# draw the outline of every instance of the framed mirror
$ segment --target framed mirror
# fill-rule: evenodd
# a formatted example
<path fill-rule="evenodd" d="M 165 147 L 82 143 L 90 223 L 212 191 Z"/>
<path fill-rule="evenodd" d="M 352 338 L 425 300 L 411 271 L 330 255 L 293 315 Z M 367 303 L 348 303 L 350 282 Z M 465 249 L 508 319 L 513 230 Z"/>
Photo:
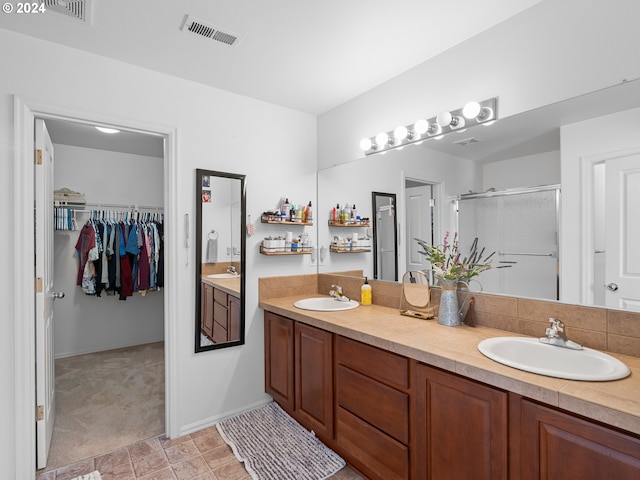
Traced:
<path fill-rule="evenodd" d="M 195 353 L 244 344 L 245 334 L 245 267 L 246 237 L 243 231 L 246 221 L 246 194 L 245 175 L 208 170 L 196 169 L 196 247 L 196 278 Z"/>

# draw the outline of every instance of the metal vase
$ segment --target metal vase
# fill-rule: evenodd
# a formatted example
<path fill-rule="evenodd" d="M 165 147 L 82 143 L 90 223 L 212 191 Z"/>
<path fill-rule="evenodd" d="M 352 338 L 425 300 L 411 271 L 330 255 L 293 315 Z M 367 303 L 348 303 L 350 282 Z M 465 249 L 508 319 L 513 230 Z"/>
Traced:
<path fill-rule="evenodd" d="M 466 296 L 469 296 L 467 283 L 457 279 L 451 280 L 438 277 L 438 282 L 441 289 L 441 293 L 438 317 L 437 320 L 438 324 L 449 326 L 458 326 L 462 325 L 462 314 L 458 300 L 458 283 L 466 286 Z M 463 305 L 466 301 L 466 300 L 463 301 Z"/>

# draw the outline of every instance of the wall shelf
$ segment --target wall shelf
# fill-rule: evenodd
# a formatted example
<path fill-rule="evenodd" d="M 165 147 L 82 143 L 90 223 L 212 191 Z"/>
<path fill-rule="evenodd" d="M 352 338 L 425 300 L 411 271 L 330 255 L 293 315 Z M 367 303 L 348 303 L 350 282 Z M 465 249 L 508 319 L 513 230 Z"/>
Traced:
<path fill-rule="evenodd" d="M 300 221 L 282 220 L 273 216 L 263 214 L 261 217 L 261 223 L 269 224 L 284 225 L 294 225 L 309 226 L 313 226 L 313 221 L 308 221 L 306 222 Z"/>
<path fill-rule="evenodd" d="M 369 248 L 359 248 L 361 247 L 353 248 L 342 248 L 334 246 L 330 246 L 330 252 L 335 253 L 365 253 L 373 251 Z"/>
<path fill-rule="evenodd" d="M 329 219 L 328 224 L 331 227 L 369 227 L 372 225 L 368 222 L 364 223 L 335 223 L 330 220 Z"/>
<path fill-rule="evenodd" d="M 298 249 L 295 251 L 274 251 L 266 249 L 262 246 L 260 246 L 260 253 L 264 255 L 270 256 L 287 255 L 302 255 L 311 253 L 311 248 L 302 249 L 302 248 Z"/>

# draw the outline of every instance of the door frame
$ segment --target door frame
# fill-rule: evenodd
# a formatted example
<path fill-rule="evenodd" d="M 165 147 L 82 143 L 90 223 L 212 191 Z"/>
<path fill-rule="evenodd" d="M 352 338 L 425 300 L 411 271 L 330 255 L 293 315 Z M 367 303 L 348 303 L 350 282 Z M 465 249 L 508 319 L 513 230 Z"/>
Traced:
<path fill-rule="evenodd" d="M 594 235 L 595 224 L 594 198 L 594 166 L 600 163 L 604 163 L 608 160 L 623 157 L 640 154 L 640 148 L 632 148 L 607 152 L 584 156 L 580 158 L 581 189 L 580 204 L 581 235 L 579 280 L 580 278 L 580 302 L 593 306 L 594 296 L 594 260 L 593 255 L 595 250 Z M 562 281 L 560 283 L 560 298 L 562 298 Z M 563 244 L 559 238 L 559 245 Z"/>
<path fill-rule="evenodd" d="M 14 348 L 15 422 L 14 427 L 16 478 L 33 479 L 36 473 L 35 395 L 35 284 L 33 271 L 35 244 L 33 231 L 34 219 L 34 121 L 36 117 L 95 124 L 118 125 L 131 130 L 163 136 L 165 140 L 164 162 L 164 208 L 167 227 L 165 231 L 165 286 L 168 293 L 164 298 L 165 364 L 165 430 L 169 439 L 179 435 L 177 391 L 176 385 L 178 340 L 177 329 L 177 292 L 171 272 L 177 271 L 178 228 L 172 226 L 177 220 L 177 127 L 146 123 L 99 113 L 76 110 L 36 99 L 14 95 L 14 259 L 13 263 L 14 287 Z"/>

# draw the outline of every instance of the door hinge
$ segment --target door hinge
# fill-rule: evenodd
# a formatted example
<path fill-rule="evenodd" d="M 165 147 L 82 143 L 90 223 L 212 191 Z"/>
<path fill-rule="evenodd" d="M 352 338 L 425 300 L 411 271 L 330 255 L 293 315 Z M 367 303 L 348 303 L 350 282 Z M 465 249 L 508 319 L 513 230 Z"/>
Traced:
<path fill-rule="evenodd" d="M 435 207 L 435 199 L 429 199 L 429 206 L 431 207 Z"/>
<path fill-rule="evenodd" d="M 44 405 L 37 405 L 36 408 L 36 421 L 40 421 L 44 420 L 45 416 L 45 410 Z"/>
<path fill-rule="evenodd" d="M 36 149 L 35 154 L 35 164 L 38 165 L 42 165 L 42 161 L 43 153 L 42 149 Z"/>
<path fill-rule="evenodd" d="M 36 277 L 35 282 L 35 289 L 36 293 L 42 293 L 43 291 L 43 281 L 42 277 Z"/>

